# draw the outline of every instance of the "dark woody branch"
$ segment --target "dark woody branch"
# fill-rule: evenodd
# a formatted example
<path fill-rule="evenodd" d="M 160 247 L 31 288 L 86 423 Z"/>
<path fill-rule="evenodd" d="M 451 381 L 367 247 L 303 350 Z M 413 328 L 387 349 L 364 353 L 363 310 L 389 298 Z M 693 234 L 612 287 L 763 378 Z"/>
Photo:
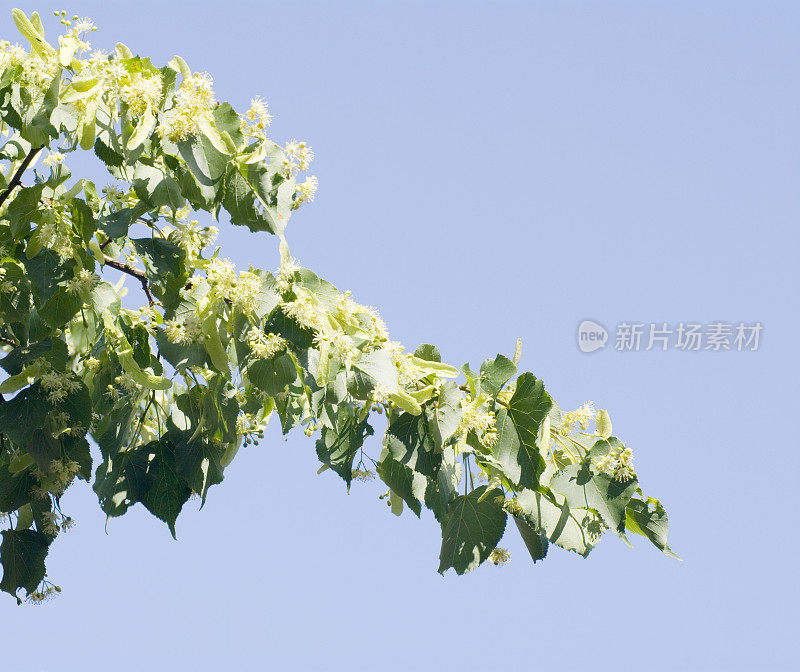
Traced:
<path fill-rule="evenodd" d="M 21 186 L 21 179 L 23 174 L 33 160 L 43 148 L 43 146 L 39 146 L 31 149 L 14 175 L 8 186 L 0 196 L 0 207 L 7 200 L 11 193 L 17 186 Z"/>
<path fill-rule="evenodd" d="M 149 289 L 148 279 L 143 272 L 129 265 L 107 257 L 105 259 L 105 265 L 132 276 L 139 280 L 151 306 L 155 304 L 155 301 Z"/>

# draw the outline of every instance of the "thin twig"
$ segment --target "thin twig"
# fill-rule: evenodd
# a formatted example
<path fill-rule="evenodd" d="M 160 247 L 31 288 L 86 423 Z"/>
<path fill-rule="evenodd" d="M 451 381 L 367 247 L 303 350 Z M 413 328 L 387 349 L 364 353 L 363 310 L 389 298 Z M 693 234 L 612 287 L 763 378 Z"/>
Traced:
<path fill-rule="evenodd" d="M 14 175 L 8 186 L 2 194 L 0 194 L 0 206 L 5 202 L 11 193 L 17 186 L 21 186 L 21 179 L 23 174 L 33 160 L 43 148 L 43 146 L 39 146 L 31 149 Z"/>
<path fill-rule="evenodd" d="M 110 258 L 106 257 L 105 260 L 106 265 L 137 278 L 139 280 L 151 306 L 155 304 L 155 301 L 149 289 L 147 276 L 143 272 L 127 264 L 122 263 Z"/>
<path fill-rule="evenodd" d="M 17 343 L 11 339 L 10 339 L 0 336 L 0 342 L 9 345 L 13 347 L 19 347 Z"/>

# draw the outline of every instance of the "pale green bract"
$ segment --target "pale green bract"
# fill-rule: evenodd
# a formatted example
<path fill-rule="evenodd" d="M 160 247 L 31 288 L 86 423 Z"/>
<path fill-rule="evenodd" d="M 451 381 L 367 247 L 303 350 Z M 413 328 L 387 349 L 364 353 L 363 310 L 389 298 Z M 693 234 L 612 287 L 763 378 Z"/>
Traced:
<path fill-rule="evenodd" d="M 71 21 L 57 12 L 66 31 L 52 44 L 46 40 L 40 17 L 13 10 L 13 18 L 28 46 L 0 44 L 0 338 L 6 377 L 0 384 L 0 488 L 2 591 L 37 602 L 61 591 L 46 579 L 45 561 L 51 542 L 73 522 L 60 508 L 61 495 L 78 478 L 91 483 L 104 513 L 113 518 L 139 502 L 174 531 L 176 518 L 193 493 L 204 501 L 242 445 L 253 444 L 273 415 L 284 433 L 298 426 L 315 439 L 322 471 L 332 470 L 347 483 L 379 477 L 389 490 L 383 495 L 393 512 L 431 510 L 443 534 L 438 570 L 465 573 L 487 560 L 504 563 L 509 553 L 497 546 L 508 527 L 518 528 L 534 561 L 544 558 L 551 543 L 586 556 L 607 529 L 627 542 L 626 532 L 642 535 L 669 556 L 666 513 L 660 502 L 641 493 L 630 450 L 611 434 L 611 418 L 588 404 L 563 414 L 533 373 L 516 374 L 520 353 L 487 359 L 476 372 L 443 364 L 435 346 L 421 345 L 412 355 L 391 339 L 376 311 L 357 302 L 291 259 L 284 234 L 291 212 L 315 197 L 316 177 L 299 180 L 314 156 L 305 142 L 278 145 L 265 136 L 270 117 L 266 103 L 257 97 L 244 115 L 216 101 L 210 76 L 193 72 L 179 56 L 160 69 L 120 43 L 112 54 L 89 52 L 86 38 L 94 29 L 90 20 Z M 277 236 L 282 262 L 274 274 L 260 269 L 238 270 L 211 248 L 217 229 L 197 222 L 205 216 Z M 93 150 L 115 181 L 100 192 L 92 181 L 72 177 L 63 160 L 78 149 Z M 369 455 L 372 412 L 384 413 L 389 422 L 377 460 Z M 120 274 L 142 291 L 146 303 L 139 311 L 123 308 Z M 102 462 L 93 466 L 88 436 L 99 446 Z"/>

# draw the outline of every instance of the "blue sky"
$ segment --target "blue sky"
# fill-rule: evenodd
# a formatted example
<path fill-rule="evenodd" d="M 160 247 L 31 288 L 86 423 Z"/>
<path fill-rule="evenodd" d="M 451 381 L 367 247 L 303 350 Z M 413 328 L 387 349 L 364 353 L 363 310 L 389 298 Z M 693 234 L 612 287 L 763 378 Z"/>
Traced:
<path fill-rule="evenodd" d="M 379 499 L 380 484 L 359 485 L 349 494 L 331 472 L 318 475 L 313 442 L 300 432 L 284 441 L 274 427 L 260 445 L 243 449 L 201 512 L 189 505 L 177 524 L 178 541 L 140 506 L 107 526 L 90 487 L 77 483 L 63 499 L 79 526 L 54 544 L 47 567 L 65 593 L 45 607 L 17 609 L 9 599 L 0 606 L 4 670 L 180 670 L 184 669 L 389 670 L 581 669 L 716 670 L 788 669 L 797 651 L 796 515 L 798 350 L 797 273 L 800 153 L 799 4 L 788 2 L 592 2 L 396 3 L 150 2 L 124 3 L 75 2 L 65 10 L 96 20 L 95 46 L 110 48 L 119 40 L 160 65 L 180 53 L 194 70 L 212 73 L 218 96 L 243 111 L 257 93 L 271 104 L 274 140 L 306 139 L 316 151 L 317 201 L 294 216 L 287 233 L 294 257 L 362 302 L 378 306 L 393 336 L 409 346 L 435 342 L 450 363 L 479 362 L 524 340 L 521 366 L 542 378 L 563 408 L 591 400 L 610 411 L 616 433 L 633 448 L 642 488 L 663 501 L 670 515 L 671 544 L 685 562 L 672 561 L 640 542 L 633 551 L 608 536 L 586 560 L 556 548 L 534 568 L 513 529 L 505 540 L 513 561 L 460 577 L 436 574 L 440 532 L 432 516 L 395 518 Z M 761 346 L 757 352 L 662 351 L 581 353 L 576 344 L 576 325 L 589 317 L 613 331 L 618 323 L 763 323 Z M 220 243 L 237 265 L 276 266 L 276 240 L 223 226 Z M 17 40 L 9 12 L 0 17 L 1 37 Z M 47 15 L 54 8 L 25 2 L 17 6 Z"/>

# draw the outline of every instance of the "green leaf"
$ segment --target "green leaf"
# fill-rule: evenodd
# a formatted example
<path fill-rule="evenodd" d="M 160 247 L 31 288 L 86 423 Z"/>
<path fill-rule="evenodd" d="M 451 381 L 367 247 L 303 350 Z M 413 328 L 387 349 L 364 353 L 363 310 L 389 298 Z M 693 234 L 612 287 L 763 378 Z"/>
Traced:
<path fill-rule="evenodd" d="M 207 492 L 211 486 L 221 483 L 223 479 L 223 468 L 221 461 L 224 452 L 212 443 L 199 437 L 192 438 L 189 433 L 185 432 L 183 438 L 175 443 L 174 454 L 177 474 L 184 478 L 191 488 L 201 496 L 203 505 L 205 503 Z"/>
<path fill-rule="evenodd" d="M 160 238 L 137 238 L 131 240 L 137 253 L 141 256 L 145 271 L 150 278 L 157 279 L 162 276 L 170 274 L 177 278 L 183 274 L 183 261 L 186 254 L 184 250 L 173 242 Z"/>
<path fill-rule="evenodd" d="M 441 525 L 445 522 L 450 506 L 458 495 L 457 489 L 459 480 L 461 465 L 456 462 L 455 453 L 453 447 L 446 447 L 442 452 L 442 459 L 436 478 L 428 481 L 425 493 L 425 504 L 433 512 L 435 517 Z"/>
<path fill-rule="evenodd" d="M 80 469 L 77 475 L 88 483 L 91 479 L 92 471 L 92 458 L 89 443 L 84 437 L 62 436 L 62 442 L 66 456 L 79 465 Z M 87 406 L 86 410 L 89 416 L 91 415 L 91 406 Z"/>
<path fill-rule="evenodd" d="M 99 91 L 98 79 L 93 77 L 85 79 L 75 79 L 63 89 L 60 95 L 61 102 L 66 103 L 71 103 L 88 98 Z"/>
<path fill-rule="evenodd" d="M 60 442 L 39 426 L 32 429 L 25 446 L 28 452 L 34 459 L 40 470 L 46 473 L 50 473 L 50 466 L 52 462 L 60 457 L 61 448 Z"/>
<path fill-rule="evenodd" d="M 456 384 L 452 381 L 446 381 L 442 383 L 440 393 L 434 404 L 429 406 L 431 415 L 430 429 L 436 448 L 441 451 L 445 443 L 454 433 L 460 423 L 463 413 L 461 406 L 462 396 Z"/>
<path fill-rule="evenodd" d="M 201 397 L 201 404 L 202 412 L 207 431 L 214 437 L 224 443 L 228 443 L 236 441 L 238 434 L 236 430 L 236 420 L 240 411 L 236 396 L 236 388 L 226 381 L 226 377 L 222 375 L 217 375 L 210 382 Z"/>
<path fill-rule="evenodd" d="M 373 388 L 376 384 L 380 386 L 386 391 L 392 393 L 396 391 L 398 387 L 398 371 L 390 354 L 386 351 L 382 349 L 360 355 L 362 356 L 353 363 L 353 367 L 366 374 L 374 381 Z"/>
<path fill-rule="evenodd" d="M 238 147 L 242 146 L 244 138 L 241 129 L 241 118 L 232 107 L 229 103 L 225 102 L 216 106 L 213 113 L 216 128 L 221 133 L 227 132 Z"/>
<path fill-rule="evenodd" d="M 401 498 L 419 518 L 421 514 L 421 501 L 424 500 L 427 481 L 425 476 L 387 455 L 377 464 L 377 471 L 380 478 L 395 494 Z"/>
<path fill-rule="evenodd" d="M 15 375 L 20 373 L 27 364 L 41 356 L 51 351 L 52 345 L 50 337 L 32 344 L 16 348 L 0 360 L 0 366 L 10 375 Z"/>
<path fill-rule="evenodd" d="M 150 208 L 145 204 L 139 203 L 133 207 L 123 208 L 116 212 L 103 215 L 99 218 L 98 223 L 100 229 L 110 238 L 115 239 L 127 236 L 130 226 Z"/>
<path fill-rule="evenodd" d="M 668 518 L 665 509 L 658 500 L 650 498 L 645 502 L 637 498 L 631 498 L 626 508 L 626 525 L 629 530 L 645 537 L 667 556 L 680 560 L 681 558 L 671 550 L 667 542 L 668 526 Z"/>
<path fill-rule="evenodd" d="M 524 512 L 521 517 L 536 533 L 546 537 L 550 541 L 568 550 L 574 551 L 583 556 L 587 556 L 593 547 L 596 539 L 585 528 L 590 524 L 592 514 L 585 510 L 571 511 L 563 495 L 553 494 L 553 500 L 541 493 L 529 490 L 525 490 L 517 495 L 517 501 L 522 507 Z"/>
<path fill-rule="evenodd" d="M 208 363 L 208 355 L 203 344 L 199 343 L 183 344 L 178 344 L 170 342 L 162 330 L 156 332 L 155 337 L 159 352 L 163 357 L 170 364 L 179 372 L 193 366 L 206 366 Z"/>
<path fill-rule="evenodd" d="M 39 212 L 41 195 L 45 185 L 42 182 L 33 186 L 20 189 L 14 194 L 13 198 L 8 207 L 8 218 L 10 222 L 11 232 L 14 239 L 18 240 L 26 236 L 30 231 L 31 223 L 35 221 L 37 213 Z"/>
<path fill-rule="evenodd" d="M 77 293 L 71 293 L 64 287 L 59 285 L 48 299 L 39 309 L 39 316 L 49 325 L 54 328 L 60 328 L 67 324 L 78 312 L 84 304 L 83 298 Z"/>
<path fill-rule="evenodd" d="M 36 591 L 38 586 L 44 578 L 46 572 L 45 561 L 49 548 L 49 540 L 47 536 L 39 532 L 31 530 L 3 530 L 2 535 L 2 544 L 0 544 L 0 562 L 3 567 L 3 578 L 0 582 L 0 589 L 16 597 L 17 592 L 20 588 L 25 589 L 28 595 Z"/>
<path fill-rule="evenodd" d="M 178 143 L 180 155 L 186 163 L 199 189 L 201 196 L 208 202 L 216 201 L 218 193 L 223 184 L 223 180 L 230 157 L 216 149 L 211 141 L 201 133 L 186 141 Z"/>
<path fill-rule="evenodd" d="M 277 292 L 275 288 L 275 280 L 271 273 L 256 269 L 251 269 L 251 271 L 262 279 L 262 284 L 260 289 L 255 298 L 253 311 L 258 318 L 262 319 L 271 314 L 281 301 L 281 297 Z"/>
<path fill-rule="evenodd" d="M 488 394 L 491 396 L 496 396 L 502 387 L 517 371 L 517 367 L 509 359 L 499 353 L 495 359 L 488 359 L 484 361 L 480 368 L 479 378 L 480 388 L 481 392 Z"/>
<path fill-rule="evenodd" d="M 175 527 L 176 520 L 183 506 L 191 494 L 191 489 L 183 478 L 177 471 L 174 449 L 169 441 L 163 439 L 149 445 L 152 456 L 147 468 L 147 473 L 152 482 L 151 486 L 140 501 L 154 516 L 167 523 L 173 538 L 176 538 Z"/>
<path fill-rule="evenodd" d="M 124 157 L 116 151 L 110 147 L 99 137 L 95 139 L 94 150 L 96 155 L 101 161 L 109 166 L 116 167 L 120 167 L 123 163 Z"/>
<path fill-rule="evenodd" d="M 243 166 L 231 165 L 227 170 L 222 205 L 230 215 L 232 224 L 249 227 L 252 231 L 267 231 L 274 234 L 280 233 L 285 229 L 286 220 L 273 211 L 268 202 L 258 194 L 258 190 L 251 184 L 251 180 L 258 180 L 264 172 L 258 173 L 256 167 L 248 172 L 248 179 L 242 174 Z"/>
<path fill-rule="evenodd" d="M 271 315 L 263 327 L 264 333 L 274 333 L 284 338 L 289 341 L 299 350 L 305 350 L 312 346 L 315 334 L 312 330 L 303 327 L 292 318 L 286 315 L 279 305 Z"/>
<path fill-rule="evenodd" d="M 517 378 L 515 391 L 508 405 L 508 415 L 512 420 L 520 445 L 520 454 L 517 461 L 522 469 L 518 483 L 536 484 L 545 467 L 544 461 L 539 449 L 540 436 L 542 424 L 553 406 L 552 398 L 545 390 L 542 382 L 530 373 L 524 373 Z M 505 445 L 506 464 L 513 469 L 513 455 L 508 451 L 513 451 L 514 440 L 509 432 L 507 440 L 513 445 Z"/>
<path fill-rule="evenodd" d="M 135 494 L 139 492 L 146 492 L 147 486 L 137 488 L 128 481 L 129 474 L 128 465 L 134 455 L 134 451 L 117 452 L 108 450 L 107 454 L 96 470 L 94 483 L 92 487 L 98 498 L 101 510 L 109 517 L 116 517 L 124 514 L 130 506 L 138 500 Z"/>
<path fill-rule="evenodd" d="M 441 355 L 438 349 L 434 345 L 428 344 L 422 344 L 415 350 L 414 355 L 417 358 L 433 362 L 441 363 Z"/>
<path fill-rule="evenodd" d="M 342 410 L 336 415 L 336 429 L 323 426 L 320 437 L 316 443 L 316 450 L 319 460 L 325 465 L 329 467 L 344 479 L 349 490 L 352 476 L 354 457 L 362 446 L 366 437 L 373 434 L 373 428 L 364 420 L 359 422 Z"/>
<path fill-rule="evenodd" d="M 25 274 L 24 269 L 13 263 L 7 262 L 1 265 L 5 272 L 5 280 L 13 284 L 15 291 L 7 294 L 0 294 L 0 314 L 4 314 L 4 321 L 9 324 L 16 322 L 22 325 L 28 325 L 31 307 L 31 290 L 29 281 Z"/>
<path fill-rule="evenodd" d="M 67 413 L 70 419 L 69 422 L 70 426 L 80 425 L 86 430 L 91 424 L 92 411 L 91 398 L 88 388 L 82 381 L 78 381 L 76 389 L 69 392 L 65 398 L 58 403 L 59 410 Z"/>
<path fill-rule="evenodd" d="M 35 432 L 45 425 L 46 419 L 53 409 L 36 386 L 24 389 L 17 394 L 14 398 L 0 405 L 0 433 L 4 434 L 15 443 L 21 446 L 26 446 Z"/>
<path fill-rule="evenodd" d="M 597 433 L 603 438 L 608 439 L 612 434 L 612 425 L 610 417 L 607 411 L 602 409 L 597 412 L 595 419 L 595 425 Z"/>
<path fill-rule="evenodd" d="M 94 234 L 97 228 L 97 224 L 92 210 L 86 202 L 78 198 L 73 198 L 71 204 L 71 208 L 72 220 L 80 235 L 84 243 L 87 244 Z"/>
<path fill-rule="evenodd" d="M 485 561 L 503 536 L 507 520 L 507 514 L 495 501 L 495 497 L 503 497 L 501 489 L 494 489 L 488 492 L 486 497 L 480 501 L 488 486 L 481 486 L 465 496 L 458 496 L 450 507 L 443 529 L 443 537 L 438 572 L 444 574 L 451 566 L 459 574 L 463 574 L 475 568 Z"/>
<path fill-rule="evenodd" d="M 543 460 L 537 447 L 520 442 L 518 429 L 507 410 L 502 408 L 496 414 L 497 439 L 492 451 L 492 456 L 500 467 L 510 483 L 517 489 L 535 489 L 539 483 L 539 477 L 543 470 Z"/>
<path fill-rule="evenodd" d="M 153 208 L 166 206 L 174 210 L 180 209 L 185 203 L 180 187 L 174 179 L 160 169 L 141 163 L 137 163 L 132 184 L 137 196 Z"/>
<path fill-rule="evenodd" d="M 636 479 L 621 483 L 604 474 L 594 474 L 587 464 L 574 464 L 561 469 L 553 476 L 549 485 L 551 489 L 564 495 L 569 508 L 592 508 L 599 514 L 607 526 L 623 539 L 627 540 L 625 536 L 625 513 L 626 507 L 637 487 Z"/>
<path fill-rule="evenodd" d="M 30 501 L 31 497 L 31 489 L 37 484 L 37 480 L 29 470 L 25 470 L 20 475 L 15 476 L 10 472 L 5 463 L 0 463 L 0 512 L 6 513 L 14 511 Z"/>
<path fill-rule="evenodd" d="M 392 416 L 384 438 L 384 444 L 388 455 L 398 462 L 425 476 L 433 477 L 437 474 L 442 458 L 441 451 L 436 449 L 433 434 L 427 418 L 423 415 L 414 415 L 407 413 L 401 413 Z"/>
<path fill-rule="evenodd" d="M 552 408 L 553 402 L 549 394 L 545 391 L 543 382 L 535 377 L 532 373 L 527 372 L 522 374 L 517 378 L 515 391 L 508 405 L 508 411 L 518 431 L 520 440 L 527 445 L 533 447 L 538 446 L 538 437 L 540 426 Z"/>
<path fill-rule="evenodd" d="M 73 278 L 75 263 L 74 258 L 62 262 L 56 253 L 49 249 L 44 249 L 30 259 L 23 257 L 22 261 L 25 266 L 38 306 L 42 305 L 59 289 L 59 285 Z"/>
<path fill-rule="evenodd" d="M 126 148 L 129 151 L 133 151 L 139 148 L 150 136 L 155 128 L 157 119 L 154 113 L 148 108 L 141 116 L 132 134 L 127 143 Z"/>
<path fill-rule="evenodd" d="M 131 240 L 137 253 L 142 259 L 146 276 L 150 282 L 152 293 L 163 300 L 165 296 L 176 294 L 185 282 L 186 274 L 184 268 L 185 251 L 173 242 L 159 238 L 140 238 Z"/>
<path fill-rule="evenodd" d="M 547 537 L 537 533 L 524 519 L 517 517 L 513 518 L 524 542 L 534 562 L 534 563 L 545 558 L 547 554 L 549 544 Z"/>
<path fill-rule="evenodd" d="M 260 359 L 250 363 L 247 370 L 248 376 L 251 383 L 271 396 L 275 396 L 280 393 L 297 378 L 297 370 L 293 359 L 289 353 L 284 353 L 272 359 Z"/>
<path fill-rule="evenodd" d="M 471 370 L 468 364 L 464 364 L 461 369 L 467 381 L 467 385 L 470 393 L 473 397 L 477 396 L 478 392 L 476 382 L 478 378 L 478 374 Z"/>

